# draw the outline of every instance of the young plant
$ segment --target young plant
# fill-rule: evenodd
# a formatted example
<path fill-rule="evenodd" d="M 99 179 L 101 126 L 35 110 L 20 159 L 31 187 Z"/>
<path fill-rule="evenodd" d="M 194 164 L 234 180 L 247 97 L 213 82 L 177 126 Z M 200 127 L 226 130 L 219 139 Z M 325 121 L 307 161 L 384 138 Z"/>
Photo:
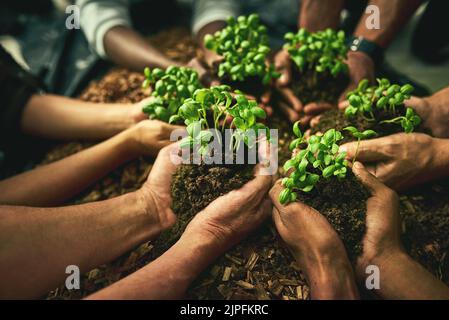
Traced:
<path fill-rule="evenodd" d="M 410 84 L 403 85 L 402 87 L 396 84 L 391 84 L 388 79 L 377 79 L 378 86 L 369 86 L 369 81 L 365 79 L 361 81 L 356 89 L 348 94 L 349 105 L 345 111 L 345 117 L 352 118 L 359 113 L 365 120 L 372 122 L 377 121 L 376 114 L 382 110 L 396 116 L 398 107 L 404 106 L 404 101 L 410 98 L 411 94 L 414 89 Z M 378 123 L 396 123 L 400 124 L 406 133 L 412 132 L 416 126 L 420 125 L 421 119 L 415 113 L 413 109 L 407 108 L 404 116 L 396 117 L 390 120 L 384 120 Z"/>
<path fill-rule="evenodd" d="M 312 191 L 316 184 L 322 177 L 326 179 L 334 177 L 342 179 L 346 177 L 348 163 L 346 159 L 346 152 L 339 152 L 338 142 L 343 138 L 342 133 L 334 129 L 330 129 L 323 135 L 312 135 L 307 141 L 304 137 L 299 128 L 298 122 L 293 126 L 293 132 L 297 138 L 290 144 L 290 148 L 294 149 L 305 145 L 305 148 L 300 151 L 284 164 L 283 168 L 289 176 L 282 180 L 282 184 L 284 188 L 279 197 L 279 201 L 284 205 L 293 202 L 297 199 L 297 191 L 308 192 Z"/>
<path fill-rule="evenodd" d="M 245 95 L 238 91 L 234 92 L 235 100 L 231 94 L 230 87 L 225 85 L 221 85 L 205 89 L 199 89 L 195 91 L 192 98 L 186 99 L 183 104 L 179 109 L 177 114 L 172 116 L 169 122 L 171 123 L 183 120 L 187 128 L 188 135 L 181 143 L 182 146 L 187 146 L 192 147 L 196 145 L 200 146 L 198 151 L 203 157 L 209 153 L 208 146 L 213 136 L 211 129 L 215 130 L 217 137 L 221 137 L 222 133 L 227 129 L 235 128 L 232 135 L 232 140 L 230 146 L 231 150 L 236 150 L 243 141 L 248 148 L 253 148 L 256 142 L 254 139 L 260 130 L 267 131 L 267 127 L 257 120 L 266 118 L 266 113 L 262 108 L 258 107 L 257 102 L 248 100 Z M 208 119 L 212 119 L 212 124 L 209 123 Z M 255 133 L 255 135 L 248 134 L 251 132 Z M 231 123 L 227 121 L 233 119 Z"/>
<path fill-rule="evenodd" d="M 143 83 L 142 87 L 147 88 L 154 85 L 154 89 L 152 95 L 155 99 L 143 107 L 143 112 L 149 115 L 149 119 L 157 119 L 163 121 L 168 122 L 171 116 L 177 113 L 179 107 L 187 98 L 191 97 L 195 90 L 202 88 L 197 72 L 192 69 L 185 67 L 180 67 L 170 66 L 165 71 L 158 68 L 151 70 L 145 67 L 144 74 L 146 78 Z"/>
<path fill-rule="evenodd" d="M 404 130 L 405 133 L 412 133 L 417 126 L 421 123 L 421 119 L 415 112 L 412 108 L 407 108 L 406 111 L 406 115 L 404 116 L 397 117 L 393 119 L 389 120 L 385 120 L 380 123 L 399 123 Z"/>
<path fill-rule="evenodd" d="M 343 129 L 343 130 L 347 131 L 351 133 L 353 137 L 357 139 L 357 143 L 355 155 L 352 163 L 354 164 L 358 156 L 360 144 L 361 140 L 363 140 L 371 138 L 377 136 L 377 133 L 373 130 L 366 130 L 362 132 L 361 132 L 356 128 L 352 126 L 349 126 Z"/>
<path fill-rule="evenodd" d="M 335 77 L 342 72 L 347 73 L 349 68 L 345 62 L 348 49 L 345 43 L 345 33 L 342 31 L 336 31 L 329 29 L 322 31 L 311 33 L 304 29 L 300 29 L 296 34 L 290 32 L 285 35 L 285 40 L 289 41 L 284 46 L 293 61 L 302 73 L 307 69 L 313 69 L 317 72 L 321 73 L 327 71 L 331 73 Z"/>
<path fill-rule="evenodd" d="M 272 78 L 280 77 L 274 70 L 274 65 L 266 65 L 267 56 L 270 51 L 266 27 L 260 24 L 258 14 L 252 14 L 248 16 L 239 16 L 236 20 L 233 16 L 228 19 L 227 26 L 213 35 L 206 35 L 204 41 L 205 47 L 215 52 L 223 57 L 223 61 L 219 64 L 218 75 L 220 78 L 227 77 L 233 81 L 244 81 L 249 77 L 260 77 L 264 85 L 269 84 Z"/>

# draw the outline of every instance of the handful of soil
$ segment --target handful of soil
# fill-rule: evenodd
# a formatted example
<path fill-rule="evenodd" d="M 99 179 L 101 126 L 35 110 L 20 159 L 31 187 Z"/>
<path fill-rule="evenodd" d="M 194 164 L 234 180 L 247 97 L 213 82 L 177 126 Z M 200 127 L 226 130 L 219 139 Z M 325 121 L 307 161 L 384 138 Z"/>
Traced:
<path fill-rule="evenodd" d="M 361 254 L 363 249 L 362 242 L 365 232 L 366 202 L 370 195 L 366 189 L 357 179 L 350 169 L 348 171 L 345 179 L 320 179 L 313 190 L 308 193 L 302 192 L 298 193 L 298 200 L 310 206 L 318 211 L 327 218 L 328 221 L 337 232 L 344 244 L 350 260 L 355 263 L 357 257 Z"/>
<path fill-rule="evenodd" d="M 320 72 L 316 72 L 314 68 L 307 69 L 302 73 L 297 66 L 293 62 L 293 80 L 291 86 L 293 93 L 298 96 L 302 103 L 305 105 L 312 102 L 326 102 L 332 104 L 337 104 L 339 98 L 349 83 L 349 79 L 347 74 L 341 72 L 334 78 L 328 71 Z"/>
<path fill-rule="evenodd" d="M 240 188 L 254 177 L 253 173 L 254 165 L 248 165 L 240 164 L 228 165 L 184 164 L 178 167 L 178 168 L 173 176 L 171 188 L 172 208 L 177 217 L 177 221 L 171 229 L 163 233 L 158 239 L 155 246 L 160 255 L 169 248 L 180 238 L 186 227 L 196 214 L 205 208 L 212 202 L 219 197 L 233 190 Z"/>

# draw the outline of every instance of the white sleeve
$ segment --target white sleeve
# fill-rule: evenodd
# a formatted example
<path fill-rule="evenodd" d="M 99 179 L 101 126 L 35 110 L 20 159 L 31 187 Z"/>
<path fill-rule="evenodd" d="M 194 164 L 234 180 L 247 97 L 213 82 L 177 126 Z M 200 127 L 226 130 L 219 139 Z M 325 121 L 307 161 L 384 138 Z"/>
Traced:
<path fill-rule="evenodd" d="M 131 20 L 129 14 L 129 5 L 127 0 L 77 0 L 76 3 L 80 8 L 80 24 L 90 46 L 100 57 L 107 58 L 104 46 L 104 37 L 108 30 L 116 26 L 131 26 Z"/>
<path fill-rule="evenodd" d="M 229 16 L 237 16 L 239 12 L 239 8 L 238 1 L 232 0 L 195 0 L 194 6 L 193 21 L 192 30 L 195 35 L 201 28 L 210 23 L 214 21 L 226 21 Z"/>

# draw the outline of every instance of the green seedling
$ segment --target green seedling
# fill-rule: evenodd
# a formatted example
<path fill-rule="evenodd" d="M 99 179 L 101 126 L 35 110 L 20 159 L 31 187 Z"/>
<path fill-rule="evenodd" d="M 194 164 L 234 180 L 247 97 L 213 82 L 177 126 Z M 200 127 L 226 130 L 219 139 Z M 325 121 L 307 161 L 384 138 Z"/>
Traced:
<path fill-rule="evenodd" d="M 248 16 L 239 16 L 236 20 L 234 17 L 230 17 L 227 22 L 227 26 L 213 35 L 209 34 L 205 36 L 204 41 L 205 47 L 215 52 L 223 57 L 223 61 L 219 64 L 218 74 L 219 78 L 228 77 L 233 81 L 244 81 L 249 77 L 260 77 L 264 85 L 269 84 L 272 79 L 280 76 L 274 70 L 274 66 L 266 63 L 268 55 L 270 51 L 266 27 L 260 24 L 259 17 L 256 13 Z"/>
<path fill-rule="evenodd" d="M 389 120 L 385 120 L 379 123 L 399 123 L 402 127 L 403 128 L 405 133 L 412 133 L 417 126 L 421 123 L 421 119 L 415 112 L 412 108 L 407 108 L 406 111 L 406 115 L 404 116 L 397 117 L 393 119 Z"/>
<path fill-rule="evenodd" d="M 185 67 L 179 67 L 171 66 L 164 70 L 157 68 L 151 70 L 146 67 L 144 71 L 145 79 L 142 86 L 147 89 L 150 86 L 154 86 L 152 95 L 155 99 L 143 107 L 143 112 L 149 115 L 149 119 L 157 119 L 163 121 L 168 122 L 171 116 L 177 113 L 179 106 L 181 106 L 185 99 L 190 98 L 197 89 L 202 88 L 197 72 L 192 69 Z"/>
<path fill-rule="evenodd" d="M 172 123 L 182 120 L 187 127 L 188 136 L 181 141 L 182 146 L 189 146 L 200 145 L 199 152 L 203 157 L 209 153 L 208 145 L 212 139 L 213 135 L 209 129 L 213 129 L 222 133 L 227 129 L 235 127 L 232 137 L 232 142 L 230 146 L 235 151 L 242 142 L 251 149 L 255 144 L 254 136 L 247 134 L 250 130 L 256 134 L 261 130 L 267 133 L 267 127 L 257 120 L 266 118 L 266 113 L 262 108 L 258 107 L 257 102 L 248 100 L 245 95 L 238 91 L 234 92 L 235 98 L 231 95 L 230 86 L 222 85 L 204 89 L 200 89 L 196 90 L 192 98 L 186 99 L 183 104 L 179 109 L 177 114 L 172 116 L 169 122 Z M 211 127 L 208 121 L 210 114 L 213 121 L 213 127 Z M 227 120 L 233 119 L 231 123 Z"/>
<path fill-rule="evenodd" d="M 348 49 L 345 43 L 345 33 L 342 31 L 336 31 L 329 29 L 322 31 L 311 33 L 302 28 L 295 34 L 290 32 L 285 35 L 285 40 L 289 41 L 284 46 L 291 58 L 302 73 L 307 69 L 312 69 L 320 73 L 328 71 L 335 77 L 342 72 L 347 73 L 349 68 L 345 62 Z"/>
<path fill-rule="evenodd" d="M 385 111 L 393 115 L 395 115 L 399 106 L 403 106 L 405 100 L 409 99 L 414 89 L 410 84 L 400 86 L 396 84 L 391 84 L 388 79 L 377 79 L 377 86 L 369 86 L 369 81 L 365 79 L 361 81 L 356 89 L 348 94 L 348 100 L 350 105 L 345 109 L 345 117 L 352 118 L 358 114 L 368 121 L 373 122 L 377 121 L 375 114 L 380 111 Z M 394 117 L 394 119 L 381 121 L 380 124 L 385 123 L 396 123 L 400 124 L 406 133 L 413 132 L 415 127 L 419 125 L 422 120 L 414 113 L 413 109 L 407 108 L 405 116 Z"/>
<path fill-rule="evenodd" d="M 334 177 L 341 179 L 346 177 L 348 163 L 346 159 L 346 152 L 339 152 L 338 142 L 343 138 L 342 133 L 334 129 L 330 129 L 323 135 L 312 135 L 309 139 L 305 139 L 299 128 L 298 122 L 292 127 L 296 138 L 290 145 L 290 149 L 295 149 L 305 144 L 305 148 L 301 150 L 294 156 L 284 164 L 283 169 L 289 175 L 281 181 L 284 188 L 279 197 L 279 201 L 284 205 L 297 200 L 297 191 L 308 192 L 312 191 L 316 184 L 321 178 L 327 179 Z"/>
<path fill-rule="evenodd" d="M 356 128 L 352 126 L 349 126 L 343 129 L 343 130 L 347 131 L 351 133 L 353 137 L 357 139 L 357 143 L 355 155 L 353 159 L 352 165 L 353 164 L 354 164 L 358 156 L 360 144 L 361 140 L 369 139 L 374 137 L 378 135 L 377 134 L 374 130 L 366 130 L 362 132 L 361 132 Z"/>

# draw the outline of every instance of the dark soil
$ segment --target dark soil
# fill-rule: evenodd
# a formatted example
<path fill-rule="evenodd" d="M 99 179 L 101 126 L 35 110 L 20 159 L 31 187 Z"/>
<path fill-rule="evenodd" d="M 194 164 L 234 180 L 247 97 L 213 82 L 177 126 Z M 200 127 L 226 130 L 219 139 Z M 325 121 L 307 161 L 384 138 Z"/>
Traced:
<path fill-rule="evenodd" d="M 298 96 L 302 103 L 305 105 L 311 102 L 327 102 L 332 104 L 336 104 L 340 96 L 348 84 L 349 80 L 346 74 L 341 73 L 335 78 L 328 72 L 317 73 L 314 69 L 309 69 L 303 72 L 299 71 L 294 63 L 293 64 L 297 70 L 293 72 L 294 75 L 291 87 L 296 96 Z"/>
<path fill-rule="evenodd" d="M 355 177 L 350 170 L 348 172 L 347 177 L 341 180 L 335 179 L 321 179 L 311 193 L 298 193 L 298 199 L 312 207 L 324 215 L 332 226 L 338 233 L 344 244 L 351 262 L 355 262 L 357 257 L 362 251 L 362 240 L 365 233 L 366 201 L 370 195 L 365 188 Z"/>
<path fill-rule="evenodd" d="M 255 165 L 240 165 L 238 164 L 225 166 L 225 165 L 186 164 L 179 167 L 173 177 L 171 188 L 172 204 L 172 208 L 177 217 L 177 221 L 173 228 L 162 234 L 160 238 L 156 241 L 157 251 L 162 253 L 174 244 L 180 237 L 184 231 L 187 225 L 195 215 L 209 205 L 212 201 L 234 189 L 238 189 L 254 177 L 253 170 Z"/>
<path fill-rule="evenodd" d="M 262 96 L 269 88 L 267 86 L 263 85 L 262 79 L 259 77 L 254 77 L 256 76 L 248 78 L 244 81 L 233 81 L 225 78 L 221 79 L 222 83 L 231 86 L 231 88 L 237 89 L 241 91 L 245 94 L 258 98 Z"/>

